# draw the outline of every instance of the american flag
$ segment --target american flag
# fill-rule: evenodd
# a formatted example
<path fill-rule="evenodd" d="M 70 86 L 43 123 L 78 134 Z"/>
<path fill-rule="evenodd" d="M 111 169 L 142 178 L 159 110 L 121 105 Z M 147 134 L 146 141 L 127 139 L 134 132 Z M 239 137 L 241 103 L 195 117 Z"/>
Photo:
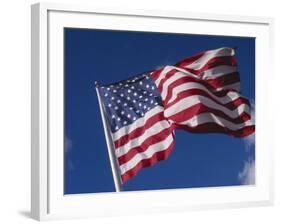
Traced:
<path fill-rule="evenodd" d="M 136 76 L 127 80 L 99 87 L 106 117 L 109 124 L 116 157 L 118 162 L 121 179 L 123 183 L 136 175 L 140 169 L 147 167 L 167 158 L 175 145 L 174 130 L 178 128 L 197 133 L 223 133 L 238 137 L 245 137 L 255 132 L 255 126 L 251 121 L 249 101 L 240 94 L 240 83 L 234 49 L 230 48 L 220 48 L 203 52 L 183 60 L 174 65 L 168 65 L 156 70 Z"/>

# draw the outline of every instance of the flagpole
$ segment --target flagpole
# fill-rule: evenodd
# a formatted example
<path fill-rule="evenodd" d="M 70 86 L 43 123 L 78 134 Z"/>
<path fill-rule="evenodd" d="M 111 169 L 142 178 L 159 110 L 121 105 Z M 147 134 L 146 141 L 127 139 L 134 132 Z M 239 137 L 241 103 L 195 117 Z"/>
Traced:
<path fill-rule="evenodd" d="M 116 158 L 115 151 L 111 135 L 110 131 L 105 115 L 104 107 L 101 101 L 101 99 L 99 89 L 99 85 L 97 81 L 96 80 L 95 84 L 99 105 L 104 131 L 109 156 L 112 172 L 115 186 L 116 192 L 120 192 L 122 189 L 122 183 L 120 171 L 118 162 Z"/>

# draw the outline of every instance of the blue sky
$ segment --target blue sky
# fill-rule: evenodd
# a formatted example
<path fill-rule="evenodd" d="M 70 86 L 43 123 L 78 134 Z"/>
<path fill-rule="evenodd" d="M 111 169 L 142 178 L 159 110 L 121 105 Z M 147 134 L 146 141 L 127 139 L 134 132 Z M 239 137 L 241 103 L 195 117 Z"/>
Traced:
<path fill-rule="evenodd" d="M 64 151 L 65 165 L 64 175 L 65 183 L 64 194 L 107 192 L 115 191 L 97 99 L 94 84 L 96 80 L 103 84 L 119 81 L 168 64 L 173 64 L 184 58 L 205 50 L 223 47 L 237 47 L 236 53 L 241 81 L 242 94 L 250 99 L 254 110 L 255 96 L 255 38 L 179 34 L 132 32 L 66 28 L 64 33 L 65 43 L 65 73 L 64 81 L 65 103 L 64 107 L 65 123 L 65 147 Z M 152 167 L 142 169 L 137 176 L 127 182 L 123 187 L 123 191 L 184 188 L 197 187 L 230 186 L 245 184 L 250 184 L 254 183 L 255 159 L 255 151 L 254 136 L 243 139 L 235 138 L 221 134 L 194 134 L 178 130 L 176 134 L 176 145 L 173 152 L 167 160 L 158 163 Z"/>

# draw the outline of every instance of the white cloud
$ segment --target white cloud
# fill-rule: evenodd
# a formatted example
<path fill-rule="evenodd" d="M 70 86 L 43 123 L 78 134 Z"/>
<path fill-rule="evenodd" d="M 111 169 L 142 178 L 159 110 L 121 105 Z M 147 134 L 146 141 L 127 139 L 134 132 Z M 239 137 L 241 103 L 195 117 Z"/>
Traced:
<path fill-rule="evenodd" d="M 255 133 L 252 134 L 248 136 L 243 139 L 245 143 L 246 152 L 247 151 L 248 151 L 252 149 L 254 150 L 255 148 Z"/>
<path fill-rule="evenodd" d="M 244 160 L 244 165 L 242 171 L 241 170 L 238 174 L 238 179 L 242 185 L 251 185 L 255 184 L 255 160 L 253 159 L 249 159 L 245 161 Z M 245 148 L 248 153 L 251 151 L 249 150 L 255 150 L 255 133 L 252 134 L 244 138 L 243 139 L 245 144 Z M 250 102 L 251 106 L 251 120 L 254 125 L 255 123 L 255 102 L 253 101 Z"/>
<path fill-rule="evenodd" d="M 239 180 L 242 185 L 251 185 L 255 184 L 255 160 L 247 160 L 249 161 L 245 161 L 243 169 L 240 173 L 239 171 L 238 178 Z"/>

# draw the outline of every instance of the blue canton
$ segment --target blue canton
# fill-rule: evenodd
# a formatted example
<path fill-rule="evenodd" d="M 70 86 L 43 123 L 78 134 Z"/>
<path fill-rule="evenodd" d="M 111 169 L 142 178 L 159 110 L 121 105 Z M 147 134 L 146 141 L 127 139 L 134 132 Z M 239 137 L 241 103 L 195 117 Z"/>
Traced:
<path fill-rule="evenodd" d="M 138 119 L 142 117 L 150 110 L 158 105 L 162 105 L 162 101 L 161 96 L 154 82 L 151 78 L 149 74 L 143 74 L 134 78 L 116 83 L 99 87 L 100 93 L 103 103 L 108 122 L 110 126 L 112 133 L 116 132 L 118 130 L 124 126 L 131 124 Z"/>

